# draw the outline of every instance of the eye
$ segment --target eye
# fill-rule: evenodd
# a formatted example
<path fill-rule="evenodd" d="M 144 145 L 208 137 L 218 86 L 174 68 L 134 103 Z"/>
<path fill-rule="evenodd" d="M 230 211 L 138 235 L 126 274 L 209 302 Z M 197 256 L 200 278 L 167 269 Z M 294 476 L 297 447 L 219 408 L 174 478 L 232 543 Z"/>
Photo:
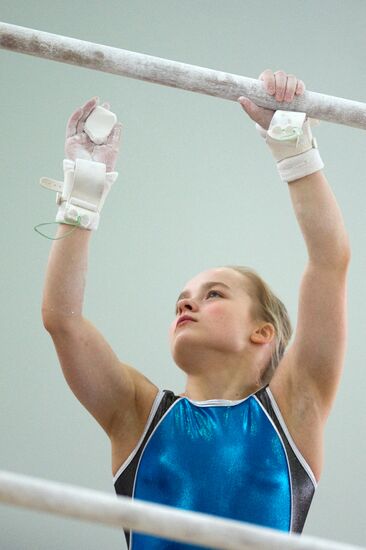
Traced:
<path fill-rule="evenodd" d="M 212 294 L 216 294 L 221 297 L 224 296 L 221 293 L 215 290 L 210 290 L 209 292 L 208 290 L 207 297 L 211 295 Z M 179 314 L 178 313 L 178 305 L 175 310 L 175 315 Z"/>
<path fill-rule="evenodd" d="M 211 290 L 207 293 L 207 297 L 208 296 L 213 293 L 218 295 L 222 297 L 222 294 L 215 290 Z"/>

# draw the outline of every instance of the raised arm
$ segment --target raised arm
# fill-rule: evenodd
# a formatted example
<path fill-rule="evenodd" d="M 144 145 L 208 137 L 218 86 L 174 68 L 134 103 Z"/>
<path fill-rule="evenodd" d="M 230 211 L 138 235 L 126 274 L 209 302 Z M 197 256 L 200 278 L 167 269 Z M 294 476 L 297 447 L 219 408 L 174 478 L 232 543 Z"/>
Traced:
<path fill-rule="evenodd" d="M 288 417 L 297 409 L 301 409 L 300 420 L 304 425 L 305 411 L 313 407 L 318 422 L 324 425 L 336 396 L 345 357 L 347 329 L 347 309 L 346 294 L 347 276 L 350 259 L 350 244 L 340 208 L 322 169 L 323 165 L 312 137 L 308 119 L 304 124 L 304 130 L 297 147 L 296 138 L 286 143 L 272 139 L 269 128 L 274 126 L 274 112 L 257 106 L 250 101 L 240 100 L 244 109 L 254 121 L 261 126 L 260 131 L 275 156 L 281 178 L 287 183 L 295 214 L 305 241 L 309 258 L 301 283 L 298 313 L 298 319 L 294 341 L 286 353 L 273 377 L 272 386 Z M 303 82 L 297 80 L 295 76 L 279 71 L 273 74 L 271 70 L 266 70 L 258 77 L 263 81 L 268 93 L 275 94 L 278 101 L 292 101 L 294 94 L 302 94 L 305 88 Z"/>
<path fill-rule="evenodd" d="M 138 432 L 140 421 L 140 413 L 153 399 L 158 389 L 139 372 L 132 367 L 121 362 L 101 334 L 83 315 L 83 304 L 88 265 L 89 244 L 93 231 L 78 227 L 67 237 L 54 241 L 51 248 L 46 274 L 42 307 L 42 314 L 44 326 L 51 336 L 66 380 L 76 397 L 95 418 L 112 439 L 116 431 L 127 430 L 130 436 L 134 438 L 134 430 Z M 95 99 L 90 101 L 72 115 L 68 124 L 68 134 L 66 144 L 66 154 L 68 159 L 73 160 L 81 156 L 85 159 L 89 150 L 90 158 L 106 163 L 107 171 L 113 170 L 118 148 L 120 127 L 115 128 L 115 132 L 110 139 L 110 147 L 98 148 L 92 146 L 90 140 L 83 132 L 84 121 L 97 104 Z M 57 238 L 63 237 L 70 232 L 70 225 L 61 224 L 58 230 Z M 80 151 L 82 139 L 87 146 Z"/>

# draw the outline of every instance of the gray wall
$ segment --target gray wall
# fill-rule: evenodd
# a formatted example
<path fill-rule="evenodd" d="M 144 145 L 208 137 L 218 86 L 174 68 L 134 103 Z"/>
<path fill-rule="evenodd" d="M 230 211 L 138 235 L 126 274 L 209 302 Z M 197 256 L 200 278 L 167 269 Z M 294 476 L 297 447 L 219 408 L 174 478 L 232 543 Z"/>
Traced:
<path fill-rule="evenodd" d="M 99 230 L 93 235 L 84 314 L 98 327 L 120 358 L 139 369 L 159 386 L 182 392 L 185 377 L 171 359 L 167 334 L 176 298 L 186 282 L 198 272 L 214 266 L 235 263 L 255 267 L 285 303 L 296 327 L 299 284 L 307 259 L 305 244 L 293 212 L 287 186 L 279 180 L 271 155 L 256 132 L 253 123 L 235 103 L 0 50 L 1 78 L 1 160 L 2 182 L 1 207 L 1 327 L 2 349 L 0 398 L 1 468 L 113 493 L 109 441 L 91 416 L 84 410 L 66 385 L 50 337 L 43 328 L 40 309 L 43 284 L 50 243 L 32 231 L 35 224 L 55 219 L 55 196 L 38 185 L 41 175 L 61 178 L 65 124 L 70 113 L 93 94 L 108 100 L 124 124 L 123 144 L 118 163 L 119 179 L 105 205 Z M 254 1 L 141 0 L 100 2 L 0 0 L 2 21 L 256 78 L 264 68 L 282 69 L 303 79 L 310 90 L 366 102 L 365 41 L 366 2 L 362 0 Z M 366 380 L 365 308 L 365 135 L 363 131 L 324 122 L 314 130 L 325 166 L 325 172 L 342 210 L 351 241 L 352 259 L 349 275 L 349 340 L 343 379 L 325 431 L 325 468 L 304 530 L 308 534 L 366 545 L 365 510 L 365 427 L 364 400 Z M 0 547 L 6 549 L 124 549 L 120 531 L 0 505 Z"/>

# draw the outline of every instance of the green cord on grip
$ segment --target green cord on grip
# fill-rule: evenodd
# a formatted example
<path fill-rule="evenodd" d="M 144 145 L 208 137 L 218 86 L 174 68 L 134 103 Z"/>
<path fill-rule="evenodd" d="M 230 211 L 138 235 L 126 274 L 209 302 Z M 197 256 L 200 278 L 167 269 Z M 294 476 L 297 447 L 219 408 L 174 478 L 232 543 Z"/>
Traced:
<path fill-rule="evenodd" d="M 34 230 L 42 236 L 50 240 L 60 240 L 65 238 L 70 235 L 74 232 L 76 228 L 81 226 L 80 221 L 81 217 L 79 215 L 76 223 L 71 223 L 63 221 L 64 222 L 53 222 L 43 223 L 39 224 L 34 227 Z M 54 238 L 50 237 L 38 230 L 39 227 L 49 225 L 60 224 L 64 224 L 74 226 L 74 229 L 67 233 L 63 236 Z"/>

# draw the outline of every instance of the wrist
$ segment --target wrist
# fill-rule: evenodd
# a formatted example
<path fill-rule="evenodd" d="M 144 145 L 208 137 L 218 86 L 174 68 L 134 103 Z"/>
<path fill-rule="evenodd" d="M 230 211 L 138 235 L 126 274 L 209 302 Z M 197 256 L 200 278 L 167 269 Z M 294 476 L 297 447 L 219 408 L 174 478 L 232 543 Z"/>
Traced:
<path fill-rule="evenodd" d="M 299 155 L 287 158 L 277 163 L 277 168 L 279 175 L 283 182 L 290 183 L 314 173 L 324 168 L 324 164 L 320 156 L 318 148 L 314 147 Z"/>
<path fill-rule="evenodd" d="M 73 232 L 72 233 L 74 239 L 81 238 L 85 239 L 89 239 L 91 237 L 92 233 L 91 231 L 86 231 L 81 227 L 76 226 Z M 56 236 L 64 236 L 65 234 L 70 232 L 70 223 L 60 222 L 59 223 Z"/>
<path fill-rule="evenodd" d="M 256 128 L 265 140 L 271 151 L 276 161 L 278 172 L 283 182 L 291 182 L 320 170 L 324 168 L 324 164 L 320 156 L 316 140 L 312 135 L 311 127 L 318 124 L 318 120 L 306 118 L 306 113 L 287 111 L 276 111 L 272 119 L 269 127 L 267 131 L 262 128 L 257 124 Z"/>
<path fill-rule="evenodd" d="M 104 205 L 105 200 L 114 182 L 117 180 L 118 172 L 106 172 L 106 165 L 103 163 L 81 159 L 74 161 L 65 158 L 63 165 L 64 171 L 64 181 L 60 182 L 49 178 L 41 178 L 41 185 L 47 188 L 57 192 L 56 201 L 59 207 L 56 217 L 56 222 L 72 225 L 86 229 L 90 231 L 97 230 L 100 218 L 100 213 Z"/>

